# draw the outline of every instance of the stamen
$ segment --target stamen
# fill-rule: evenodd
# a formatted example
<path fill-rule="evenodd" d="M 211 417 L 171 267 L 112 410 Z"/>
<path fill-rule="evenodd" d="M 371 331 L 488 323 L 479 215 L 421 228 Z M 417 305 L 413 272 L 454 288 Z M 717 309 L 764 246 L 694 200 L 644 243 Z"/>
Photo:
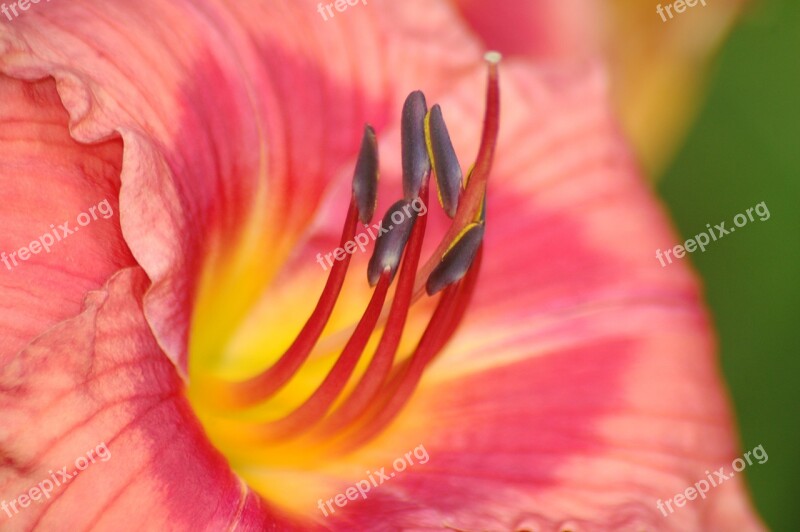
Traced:
<path fill-rule="evenodd" d="M 391 206 L 382 219 L 381 230 L 367 268 L 368 283 L 375 287 L 369 303 L 347 340 L 337 358 L 320 385 L 301 405 L 276 421 L 254 423 L 250 418 L 221 420 L 230 427 L 246 426 L 250 442 L 274 442 L 303 437 L 291 445 L 308 443 L 329 448 L 353 448 L 380 433 L 408 403 L 427 366 L 445 346 L 459 326 L 474 291 L 480 267 L 485 226 L 486 187 L 499 130 L 499 90 L 497 66 L 500 54 L 486 54 L 489 67 L 484 124 L 478 155 L 463 189 L 461 170 L 439 106 L 435 104 L 428 113 L 424 95 L 419 91 L 411 92 L 404 103 L 401 124 L 403 186 L 404 198 Z M 212 381 L 208 395 L 226 408 L 246 408 L 271 398 L 294 377 L 317 344 L 341 291 L 351 256 L 350 252 L 332 267 L 320 300 L 295 341 L 272 367 L 243 382 Z M 354 237 L 357 224 L 371 222 L 377 203 L 378 157 L 375 131 L 366 125 L 352 182 L 352 196 L 340 242 L 342 249 Z M 418 217 L 417 201 L 427 208 L 429 190 L 428 181 L 432 171 L 436 176 L 440 204 L 453 221 L 436 250 L 422 268 L 418 270 L 428 216 Z M 442 292 L 430 319 L 412 355 L 401 363 L 395 363 L 412 303 L 424 294 L 423 287 L 430 296 Z M 386 322 L 368 366 L 347 397 L 341 397 L 379 323 Z M 383 309 L 389 288 L 399 268 L 399 282 L 387 314 Z M 339 406 L 330 414 L 332 406 L 341 398 Z"/>
<path fill-rule="evenodd" d="M 368 268 L 368 279 L 370 286 L 374 286 L 381 274 L 388 269 L 390 273 L 390 280 L 393 280 L 396 271 L 417 216 L 409 200 L 399 200 L 388 209 L 381 222 L 382 232 L 378 237 Z M 395 219 L 395 214 L 400 214 L 398 223 Z"/>
<path fill-rule="evenodd" d="M 461 191 L 462 171 L 445 124 L 440 106 L 436 103 L 425 118 L 425 136 L 428 150 L 436 178 L 439 201 L 447 215 L 451 218 L 455 216 Z"/>
<path fill-rule="evenodd" d="M 263 441 L 272 441 L 283 439 L 309 427 L 323 417 L 345 386 L 358 362 L 379 318 L 392 277 L 388 267 L 380 276 L 377 286 L 367 307 L 353 334 L 339 357 L 323 382 L 305 403 L 285 417 L 277 421 L 262 425 L 257 432 Z"/>
<path fill-rule="evenodd" d="M 350 261 L 351 255 L 347 253 L 342 261 L 336 261 L 331 268 L 328 279 L 315 308 L 302 329 L 291 345 L 274 365 L 261 373 L 244 381 L 236 382 L 209 380 L 202 384 L 209 389 L 208 395 L 216 402 L 216 406 L 229 409 L 253 406 L 273 396 L 286 384 L 307 359 L 322 333 L 332 313 L 333 309 L 342 289 Z M 352 199 L 346 218 L 340 241 L 340 247 L 344 247 L 347 242 L 353 239 L 358 221 L 358 210 L 354 199 Z"/>
<path fill-rule="evenodd" d="M 359 219 L 363 224 L 367 224 L 372 220 L 377 203 L 377 189 L 379 177 L 379 167 L 377 142 L 374 130 L 370 125 L 365 125 L 360 151 L 357 161 L 352 182 L 353 193 L 359 212 Z"/>
<path fill-rule="evenodd" d="M 401 122 L 401 152 L 404 198 L 411 201 L 416 198 L 424 181 L 430 173 L 431 165 L 426 144 L 425 129 L 425 120 L 427 113 L 427 106 L 424 94 L 420 91 L 414 91 L 408 95 L 403 107 Z"/>
<path fill-rule="evenodd" d="M 480 221 L 484 208 L 484 201 L 486 194 L 486 187 L 496 146 L 499 129 L 500 97 L 498 67 L 502 55 L 496 52 L 488 52 L 485 56 L 488 66 L 488 74 L 484 121 L 482 135 L 477 157 L 470 174 L 466 187 L 462 192 L 457 211 L 453 223 L 435 251 L 418 273 L 413 301 L 422 297 L 427 281 L 435 267 L 439 264 L 450 245 L 468 224 Z"/>
<path fill-rule="evenodd" d="M 496 52 L 488 52 L 484 57 L 488 65 L 487 86 L 482 136 L 476 162 L 471 172 L 471 176 L 462 192 L 455 219 L 435 250 L 417 273 L 411 305 L 425 295 L 425 286 L 433 270 L 441 261 L 444 254 L 465 227 L 471 223 L 480 221 L 485 210 L 486 185 L 496 145 L 499 127 L 500 97 L 498 67 L 502 55 Z M 352 327 L 348 327 L 325 338 L 321 343 L 321 350 L 329 349 L 342 344 L 352 332 Z M 381 322 L 385 322 L 386 316 L 382 316 Z"/>
<path fill-rule="evenodd" d="M 341 439 L 339 452 L 346 452 L 365 443 L 379 434 L 397 415 L 405 406 L 419 383 L 425 369 L 451 338 L 461 321 L 474 291 L 479 273 L 482 253 L 479 248 L 473 265 L 463 279 L 456 284 L 452 284 L 445 289 L 431 319 L 410 360 L 400 366 L 368 411 L 361 419 L 362 423 L 356 427 L 352 433 Z"/>
<path fill-rule="evenodd" d="M 458 300 L 454 305 L 456 310 L 451 317 L 450 321 L 445 327 L 443 332 L 440 336 L 440 343 L 433 349 L 437 353 L 441 350 L 455 333 L 459 326 L 464 316 L 474 294 L 475 288 L 480 271 L 483 253 L 483 246 L 479 245 L 473 263 L 466 275 L 461 282 L 463 285 L 459 293 Z"/>
<path fill-rule="evenodd" d="M 230 382 L 208 379 L 202 384 L 211 390 L 208 395 L 215 398 L 216 406 L 224 408 L 242 408 L 252 406 L 271 397 L 285 386 L 307 359 L 322 333 L 331 315 L 342 288 L 351 257 L 348 252 L 342 261 L 337 261 L 331 268 L 328 279 L 315 309 L 292 344 L 272 367 L 249 379 L 237 382 Z M 372 220 L 377 201 L 377 184 L 379 175 L 377 143 L 374 130 L 371 126 L 365 125 L 360 151 L 356 164 L 352 184 L 352 196 L 340 241 L 342 249 L 355 236 L 356 226 L 359 219 L 366 224 Z"/>
<path fill-rule="evenodd" d="M 418 218 L 413 230 L 404 256 L 397 287 L 385 327 L 378 345 L 368 367 L 359 382 L 338 409 L 331 414 L 325 421 L 319 432 L 321 438 L 336 432 L 352 422 L 364 411 L 381 388 L 389 375 L 403 333 L 410 307 L 413 291 L 415 275 L 419 262 L 428 216 Z M 428 200 L 427 176 L 420 192 L 420 200 L 426 205 Z"/>
<path fill-rule="evenodd" d="M 379 319 L 388 289 L 393 279 L 416 220 L 416 213 L 411 207 L 411 202 L 407 200 L 399 200 L 388 209 L 383 219 L 382 226 L 387 226 L 396 212 L 411 219 L 403 219 L 402 223 L 387 227 L 387 231 L 379 236 L 369 267 L 370 283 L 377 285 L 369 304 L 349 341 L 325 379 L 308 400 L 294 411 L 280 420 L 262 425 L 256 430 L 260 441 L 277 441 L 297 434 L 323 418 L 343 389 L 353 372 Z M 374 284 L 372 275 L 378 276 Z M 413 270 L 417 270 L 415 260 Z M 407 279 L 406 284 L 413 286 Z"/>
<path fill-rule="evenodd" d="M 433 271 L 426 284 L 426 290 L 429 295 L 434 295 L 447 286 L 459 280 L 466 274 L 472 263 L 476 253 L 482 242 L 485 227 L 484 223 L 473 223 L 466 227 L 445 253 L 441 261 Z"/>

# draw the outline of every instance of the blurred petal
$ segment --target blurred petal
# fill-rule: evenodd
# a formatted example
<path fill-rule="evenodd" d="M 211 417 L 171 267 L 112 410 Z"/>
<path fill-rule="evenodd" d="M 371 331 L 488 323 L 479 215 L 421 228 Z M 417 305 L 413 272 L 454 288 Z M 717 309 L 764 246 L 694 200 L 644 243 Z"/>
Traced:
<path fill-rule="evenodd" d="M 603 3 L 592 0 L 500 0 L 491 3 L 478 0 L 454 0 L 456 4 L 470 26 L 483 41 L 488 49 L 496 49 L 506 56 L 526 56 L 545 63 L 572 62 L 585 59 L 596 52 L 599 41 L 598 31 L 606 8 Z"/>
<path fill-rule="evenodd" d="M 641 162 L 650 175 L 658 177 L 680 147 L 689 128 L 704 99 L 704 94 L 715 56 L 743 9 L 746 0 L 732 0 L 724 2 L 708 2 L 704 8 L 700 4 L 664 23 L 651 3 L 615 0 L 610 7 L 612 21 L 608 30 L 605 45 L 612 81 L 612 93 L 623 127 Z"/>
<path fill-rule="evenodd" d="M 658 176 L 679 146 L 701 103 L 711 60 L 741 11 L 745 1 L 710 2 L 704 7 L 700 4 L 664 22 L 656 11 L 656 4 L 626 0 L 603 1 L 591 0 L 499 0 L 491 3 L 478 0 L 456 0 L 457 5 L 475 31 L 490 48 L 495 48 L 506 54 L 525 56 L 550 64 L 580 63 L 588 59 L 604 57 L 611 73 L 611 93 L 623 126 L 640 161 L 651 176 Z"/>

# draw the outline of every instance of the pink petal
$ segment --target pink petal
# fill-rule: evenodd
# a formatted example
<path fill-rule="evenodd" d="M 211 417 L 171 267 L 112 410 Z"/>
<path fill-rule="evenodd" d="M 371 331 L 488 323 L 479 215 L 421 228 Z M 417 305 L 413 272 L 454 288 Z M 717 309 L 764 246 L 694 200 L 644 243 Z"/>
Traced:
<path fill-rule="evenodd" d="M 609 7 L 607 3 L 590 0 L 539 0 L 535 2 L 527 2 L 523 0 L 499 0 L 491 3 L 478 0 L 455 0 L 454 2 L 467 22 L 480 37 L 488 49 L 495 49 L 506 55 L 518 55 L 534 57 L 543 61 L 575 61 L 590 57 L 598 52 L 601 37 L 598 33 L 602 23 L 608 15 Z"/>
<path fill-rule="evenodd" d="M 0 491 L 7 502 L 29 492 L 64 466 L 72 478 L 53 487 L 49 497 L 41 500 L 0 514 L 3 523 L 16 530 L 142 529 L 219 530 L 227 529 L 262 530 L 281 522 L 276 511 L 268 509 L 229 469 L 224 458 L 208 443 L 183 393 L 183 383 L 154 340 L 138 303 L 150 283 L 140 268 L 128 268 L 113 277 L 105 288 L 90 293 L 84 312 L 47 332 L 12 360 L 4 360 L 0 376 Z M 100 446 L 88 467 L 78 460 Z"/>
<path fill-rule="evenodd" d="M 52 80 L 29 85 L 0 75 L 0 194 L 5 205 L 0 212 L 0 297 L 3 302 L 0 312 L 0 359 L 5 359 L 22 349 L 29 341 L 59 322 L 79 313 L 86 291 L 98 288 L 119 268 L 133 264 L 133 259 L 119 232 L 119 210 L 117 200 L 122 149 L 120 141 L 109 141 L 90 146 L 82 146 L 70 138 L 66 125 L 67 116 L 59 101 Z M 97 203 L 107 201 L 101 208 L 108 216 L 98 211 Z M 93 207 L 96 220 L 88 212 Z M 84 222 L 89 221 L 81 228 L 78 217 Z"/>

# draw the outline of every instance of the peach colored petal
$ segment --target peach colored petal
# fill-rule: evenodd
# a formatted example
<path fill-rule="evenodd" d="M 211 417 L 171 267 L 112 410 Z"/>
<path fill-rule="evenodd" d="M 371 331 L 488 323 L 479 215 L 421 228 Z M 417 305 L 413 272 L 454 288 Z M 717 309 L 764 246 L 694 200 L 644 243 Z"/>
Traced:
<path fill-rule="evenodd" d="M 103 289 L 91 292 L 81 314 L 54 327 L 13 359 L 3 358 L 0 373 L 0 492 L 6 501 L 13 500 L 66 466 L 69 480 L 57 473 L 56 478 L 64 484 L 53 486 L 50 497 L 0 516 L 1 521 L 12 530 L 140 529 L 221 530 L 227 529 L 260 530 L 278 526 L 281 520 L 229 470 L 223 457 L 207 443 L 182 392 L 183 384 L 172 365 L 155 342 L 146 323 L 139 303 L 149 283 L 141 269 L 131 267 L 116 274 Z M 95 453 L 96 460 L 87 466 L 76 461 L 103 443 L 106 450 Z"/>
<path fill-rule="evenodd" d="M 4 199 L 0 213 L 0 299 L 3 303 L 0 312 L 0 335 L 3 339 L 0 356 L 9 356 L 19 351 L 31 340 L 62 320 L 72 317 L 80 311 L 85 292 L 99 287 L 119 268 L 133 264 L 133 259 L 119 232 L 119 211 L 117 199 L 122 149 L 120 141 L 109 141 L 90 146 L 81 145 L 70 138 L 66 125 L 67 115 L 59 101 L 52 79 L 31 85 L 0 76 L 0 196 Z M 94 207 L 95 220 L 88 211 Z"/>

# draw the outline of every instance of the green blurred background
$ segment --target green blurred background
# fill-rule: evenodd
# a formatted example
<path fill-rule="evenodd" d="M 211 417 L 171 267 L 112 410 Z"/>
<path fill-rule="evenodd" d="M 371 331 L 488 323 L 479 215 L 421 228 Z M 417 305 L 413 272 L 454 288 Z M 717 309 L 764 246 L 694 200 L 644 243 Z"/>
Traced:
<path fill-rule="evenodd" d="M 765 200 L 771 216 L 764 222 L 757 221 L 689 256 L 705 281 L 707 300 L 713 312 L 720 338 L 722 367 L 729 386 L 738 418 L 743 452 L 762 444 L 770 459 L 762 465 L 755 464 L 745 470 L 757 508 L 771 530 L 800 532 L 800 401 L 798 397 L 800 378 L 800 199 L 800 0 L 767 0 L 750 7 L 718 56 L 704 106 L 683 146 L 659 182 L 658 190 L 671 212 L 678 230 L 686 239 L 704 230 L 707 223 L 732 225 L 733 216 Z"/>

